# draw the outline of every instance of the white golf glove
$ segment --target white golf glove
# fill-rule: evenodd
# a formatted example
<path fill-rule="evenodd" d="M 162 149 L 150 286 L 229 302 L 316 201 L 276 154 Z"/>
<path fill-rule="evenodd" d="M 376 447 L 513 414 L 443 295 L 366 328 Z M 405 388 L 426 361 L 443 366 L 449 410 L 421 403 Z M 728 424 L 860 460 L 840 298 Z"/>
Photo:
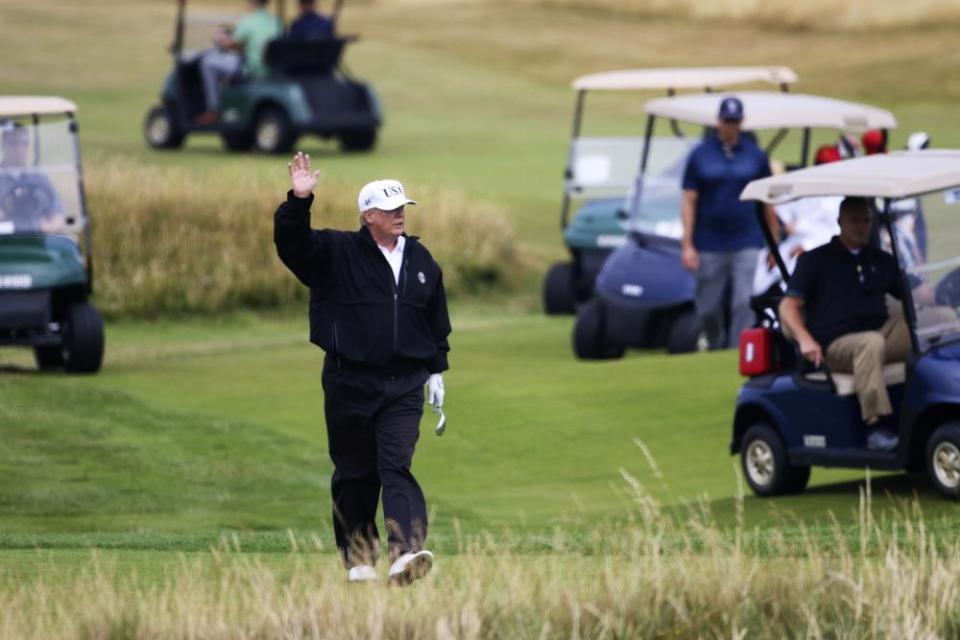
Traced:
<path fill-rule="evenodd" d="M 427 400 L 428 404 L 438 407 L 442 407 L 444 399 L 444 384 L 442 374 L 438 373 L 430 375 L 427 381 L 427 392 L 428 390 Z"/>

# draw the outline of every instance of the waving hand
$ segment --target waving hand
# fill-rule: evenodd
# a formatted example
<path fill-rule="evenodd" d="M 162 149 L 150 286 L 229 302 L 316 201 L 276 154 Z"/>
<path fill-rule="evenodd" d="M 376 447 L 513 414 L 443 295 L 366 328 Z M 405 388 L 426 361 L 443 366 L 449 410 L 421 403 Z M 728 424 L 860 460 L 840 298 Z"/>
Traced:
<path fill-rule="evenodd" d="M 317 183 L 320 171 L 312 171 L 310 156 L 299 151 L 288 165 L 288 170 L 291 180 L 291 184 L 294 195 L 301 198 L 306 198 L 311 195 Z"/>

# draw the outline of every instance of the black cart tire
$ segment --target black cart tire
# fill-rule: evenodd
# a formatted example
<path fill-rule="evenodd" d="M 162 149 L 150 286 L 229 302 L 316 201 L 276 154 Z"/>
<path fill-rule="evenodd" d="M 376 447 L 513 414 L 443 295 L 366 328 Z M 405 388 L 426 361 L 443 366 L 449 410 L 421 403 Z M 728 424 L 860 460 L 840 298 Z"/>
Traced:
<path fill-rule="evenodd" d="M 176 149 L 181 147 L 186 136 L 171 108 L 165 105 L 157 105 L 148 112 L 144 122 L 144 137 L 149 146 L 155 149 Z"/>
<path fill-rule="evenodd" d="M 960 500 L 960 423 L 947 423 L 937 428 L 929 439 L 926 449 L 926 457 L 928 473 L 932 482 L 943 495 L 953 500 Z"/>
<path fill-rule="evenodd" d="M 233 152 L 240 152 L 249 151 L 253 145 L 254 140 L 253 135 L 250 131 L 244 130 L 237 130 L 235 131 L 224 131 L 220 134 L 223 145 L 226 150 Z"/>
<path fill-rule="evenodd" d="M 73 304 L 69 309 L 64 331 L 64 355 L 66 371 L 72 373 L 95 373 L 101 368 L 104 350 L 104 333 L 102 316 L 96 308 L 88 303 L 82 302 Z"/>
<path fill-rule="evenodd" d="M 33 348 L 35 361 L 37 366 L 41 371 L 45 371 L 64 367 L 64 355 L 61 346 L 36 346 Z"/>
<path fill-rule="evenodd" d="M 260 152 L 273 154 L 286 153 L 292 150 L 297 138 L 297 133 L 292 124 L 288 115 L 283 109 L 276 107 L 268 107 L 260 111 L 255 121 L 253 135 L 253 144 L 256 150 Z"/>
<path fill-rule="evenodd" d="M 346 132 L 342 133 L 337 136 L 340 150 L 344 152 L 363 152 L 372 150 L 375 147 L 377 139 L 377 129 L 370 129 L 368 130 Z"/>
<path fill-rule="evenodd" d="M 766 497 L 800 492 L 805 489 L 809 480 L 811 471 L 809 466 L 794 466 L 789 463 L 783 442 L 778 433 L 771 427 L 761 422 L 750 427 L 746 432 L 741 443 L 741 464 L 745 479 L 757 496 Z"/>
<path fill-rule="evenodd" d="M 557 262 L 552 265 L 548 271 L 544 280 L 543 293 L 543 303 L 545 312 L 549 315 L 570 314 L 575 313 L 575 302 L 572 264 L 568 262 Z"/>
<path fill-rule="evenodd" d="M 574 352 L 578 358 L 588 360 L 600 360 L 621 358 L 624 354 L 626 348 L 621 345 L 615 345 L 607 343 L 606 336 L 606 308 L 601 300 L 593 298 L 578 309 L 574 328 L 573 339 Z"/>
<path fill-rule="evenodd" d="M 702 325 L 698 317 L 694 311 L 690 310 L 683 313 L 673 320 L 667 334 L 667 351 L 672 354 L 687 353 L 700 351 L 705 344 Z"/>

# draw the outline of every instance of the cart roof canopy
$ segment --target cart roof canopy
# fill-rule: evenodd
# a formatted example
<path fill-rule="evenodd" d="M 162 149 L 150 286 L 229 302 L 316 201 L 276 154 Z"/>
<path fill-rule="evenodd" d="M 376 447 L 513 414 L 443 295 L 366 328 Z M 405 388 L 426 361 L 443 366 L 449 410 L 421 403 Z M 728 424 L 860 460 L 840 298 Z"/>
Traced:
<path fill-rule="evenodd" d="M 716 124 L 720 101 L 729 95 L 734 95 L 742 101 L 744 108 L 744 118 L 742 126 L 745 130 L 792 128 L 821 128 L 856 131 L 871 129 L 891 129 L 896 127 L 896 119 L 890 111 L 862 104 L 813 95 L 776 92 L 743 91 L 726 94 L 697 94 L 653 99 L 646 103 L 645 110 L 648 114 L 710 127 Z"/>
<path fill-rule="evenodd" d="M 573 81 L 572 87 L 577 90 L 649 90 L 672 89 L 697 89 L 714 88 L 756 82 L 765 82 L 778 85 L 795 83 L 798 79 L 794 71 L 787 67 L 744 66 L 740 67 L 664 68 L 621 70 L 603 72 L 582 76 Z"/>
<path fill-rule="evenodd" d="M 0 96 L 0 117 L 8 117 L 32 115 L 59 114 L 73 113 L 77 110 L 76 104 L 63 98 L 57 97 L 29 96 Z"/>
<path fill-rule="evenodd" d="M 769 203 L 779 203 L 803 197 L 836 196 L 855 196 L 897 199 L 944 190 L 960 185 L 960 150 L 938 149 L 917 151 L 899 151 L 888 154 L 880 154 L 820 165 L 750 182 L 741 193 L 740 200 L 758 200 Z"/>

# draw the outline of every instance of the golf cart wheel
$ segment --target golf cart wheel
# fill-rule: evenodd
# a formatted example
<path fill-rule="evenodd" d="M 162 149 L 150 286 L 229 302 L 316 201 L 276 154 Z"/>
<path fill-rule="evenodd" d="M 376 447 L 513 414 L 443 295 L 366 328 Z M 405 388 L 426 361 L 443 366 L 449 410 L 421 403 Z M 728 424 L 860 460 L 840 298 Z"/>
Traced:
<path fill-rule="evenodd" d="M 63 367 L 64 363 L 63 349 L 59 346 L 36 346 L 33 348 L 35 361 L 38 368 L 42 371 Z"/>
<path fill-rule="evenodd" d="M 543 295 L 543 303 L 545 312 L 549 315 L 566 314 L 575 313 L 575 302 L 573 292 L 573 274 L 572 265 L 568 262 L 557 262 L 551 266 L 544 280 Z"/>
<path fill-rule="evenodd" d="M 371 129 L 362 131 L 344 132 L 338 136 L 339 149 L 345 152 L 361 152 L 371 150 L 375 145 L 377 137 L 377 129 Z"/>
<path fill-rule="evenodd" d="M 606 340 L 606 310 L 601 300 L 594 298 L 589 301 L 580 308 L 577 314 L 573 336 L 573 343 L 575 355 L 581 359 L 593 360 L 614 359 L 622 357 L 625 351 L 625 346 L 609 344 Z"/>
<path fill-rule="evenodd" d="M 670 354 L 686 353 L 704 350 L 707 346 L 701 323 L 695 312 L 691 310 L 683 313 L 674 319 L 668 331 L 667 340 L 667 349 Z"/>
<path fill-rule="evenodd" d="M 810 476 L 810 466 L 790 466 L 783 442 L 777 432 L 769 426 L 761 423 L 751 426 L 745 434 L 741 443 L 741 463 L 744 475 L 751 488 L 757 496 L 764 497 L 800 492 L 806 487 Z"/>
<path fill-rule="evenodd" d="M 267 107 L 260 112 L 255 123 L 253 135 L 253 143 L 257 151 L 276 154 L 289 152 L 293 147 L 297 139 L 297 135 L 287 114 L 283 109 L 276 107 Z"/>
<path fill-rule="evenodd" d="M 236 152 L 249 151 L 254 142 L 253 135 L 250 131 L 244 130 L 226 131 L 221 132 L 221 138 L 224 148 L 229 151 Z"/>
<path fill-rule="evenodd" d="M 185 134 L 181 129 L 172 110 L 163 104 L 149 110 L 144 122 L 144 135 L 147 142 L 154 149 L 175 149 L 181 147 L 185 138 Z"/>
<path fill-rule="evenodd" d="M 102 318 L 98 310 L 93 306 L 85 302 L 71 304 L 69 310 L 64 335 L 64 356 L 67 373 L 94 373 L 101 368 L 104 349 L 104 335 Z"/>
<path fill-rule="evenodd" d="M 956 500 L 960 499 L 960 423 L 949 423 L 938 427 L 927 443 L 926 456 L 928 472 L 933 483 L 942 494 L 951 499 Z"/>

